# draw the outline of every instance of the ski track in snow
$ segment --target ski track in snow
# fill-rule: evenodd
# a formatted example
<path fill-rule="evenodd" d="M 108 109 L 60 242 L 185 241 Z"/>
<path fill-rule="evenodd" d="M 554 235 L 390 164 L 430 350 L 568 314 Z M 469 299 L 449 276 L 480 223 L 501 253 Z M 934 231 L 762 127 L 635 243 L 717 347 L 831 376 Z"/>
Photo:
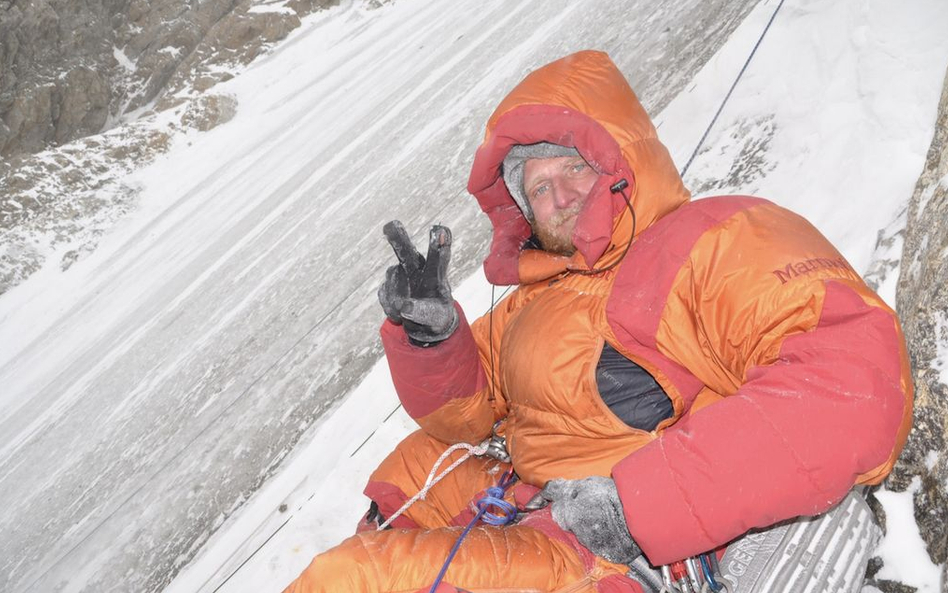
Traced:
<path fill-rule="evenodd" d="M 458 1 L 447 12 L 440 3 L 401 0 L 380 10 L 366 12 L 353 3 L 307 18 L 302 27 L 244 74 L 214 89 L 235 94 L 241 107 L 235 120 L 209 133 L 181 138 L 173 151 L 129 180 L 144 186 L 142 208 L 65 275 L 47 269 L 0 298 L 0 531 L 0 590 L 37 591 L 161 590 L 207 541 L 203 551 L 168 591 L 213 591 L 242 565 L 221 591 L 279 589 L 323 549 L 348 534 L 363 508 L 359 492 L 368 471 L 413 425 L 398 407 L 378 345 L 375 287 L 392 258 L 379 230 L 388 219 L 399 218 L 417 238 L 435 221 L 455 229 L 453 278 L 468 278 L 455 293 L 472 318 L 486 310 L 491 292 L 476 270 L 489 240 L 487 221 L 464 191 L 470 162 L 491 109 L 523 74 L 553 58 L 587 47 L 606 49 L 629 77 L 679 163 L 688 157 L 777 3 L 678 3 L 673 7 L 600 1 L 527 3 Z M 693 188 L 763 194 L 808 216 L 861 271 L 868 266 L 877 229 L 887 226 L 910 196 L 931 137 L 931 120 L 948 57 L 948 8 L 933 0 L 918 0 L 894 7 L 881 2 L 787 3 L 686 179 Z"/>

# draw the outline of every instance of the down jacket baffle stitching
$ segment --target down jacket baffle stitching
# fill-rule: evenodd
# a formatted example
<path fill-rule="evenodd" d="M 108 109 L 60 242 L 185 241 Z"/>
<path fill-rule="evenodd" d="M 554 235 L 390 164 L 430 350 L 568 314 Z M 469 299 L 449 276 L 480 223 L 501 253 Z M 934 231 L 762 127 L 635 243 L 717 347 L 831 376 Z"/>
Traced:
<path fill-rule="evenodd" d="M 506 437 L 515 468 L 523 480 L 540 487 L 549 478 L 612 474 L 617 483 L 630 531 L 652 563 L 662 564 L 718 547 L 751 528 L 827 510 L 856 484 L 878 483 L 888 474 L 905 441 L 911 421 L 912 386 L 904 341 L 896 316 L 813 226 L 797 215 L 759 197 L 727 196 L 691 201 L 670 156 L 627 82 L 605 54 L 586 50 L 534 71 L 504 99 L 488 122 L 487 135 L 476 155 L 468 187 L 493 224 L 494 234 L 484 270 L 492 284 L 517 284 L 519 288 L 495 308 L 492 321 L 482 317 L 433 349 L 410 346 L 402 329 L 387 321 L 381 332 L 396 388 L 405 407 L 429 435 L 446 442 L 480 442 L 497 419 L 506 419 Z M 510 146 L 537 142 L 573 146 L 601 174 L 578 218 L 572 240 L 579 250 L 571 257 L 522 248 L 531 230 L 503 183 L 499 168 Z M 595 366 L 606 343 L 649 372 L 671 398 L 675 414 L 649 433 L 628 427 L 597 396 Z M 635 221 L 622 197 L 608 188 L 626 178 Z M 582 274 L 621 261 L 608 272 Z"/>

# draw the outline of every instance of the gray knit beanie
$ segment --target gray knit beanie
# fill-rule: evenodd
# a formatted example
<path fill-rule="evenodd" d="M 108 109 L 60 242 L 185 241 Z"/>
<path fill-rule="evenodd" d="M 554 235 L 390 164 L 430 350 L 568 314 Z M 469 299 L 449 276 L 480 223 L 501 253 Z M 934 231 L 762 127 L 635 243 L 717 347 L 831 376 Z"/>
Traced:
<path fill-rule="evenodd" d="M 503 178 L 509 192 L 531 226 L 534 221 L 534 214 L 525 193 L 523 185 L 524 163 L 530 159 L 540 159 L 580 155 L 575 148 L 544 142 L 534 144 L 513 146 L 503 161 Z"/>

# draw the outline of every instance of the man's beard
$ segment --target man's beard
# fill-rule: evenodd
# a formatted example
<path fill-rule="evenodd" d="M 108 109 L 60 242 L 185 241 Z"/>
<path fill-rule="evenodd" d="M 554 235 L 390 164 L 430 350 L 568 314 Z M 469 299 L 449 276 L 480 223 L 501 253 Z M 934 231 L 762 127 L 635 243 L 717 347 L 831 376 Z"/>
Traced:
<path fill-rule="evenodd" d="M 570 218 L 578 215 L 584 203 L 576 203 L 570 209 L 560 212 L 553 217 L 544 225 L 537 224 L 534 229 L 536 235 L 543 250 L 565 256 L 571 256 L 576 252 L 576 248 L 571 241 L 572 229 L 564 235 L 558 233 L 560 226 Z"/>

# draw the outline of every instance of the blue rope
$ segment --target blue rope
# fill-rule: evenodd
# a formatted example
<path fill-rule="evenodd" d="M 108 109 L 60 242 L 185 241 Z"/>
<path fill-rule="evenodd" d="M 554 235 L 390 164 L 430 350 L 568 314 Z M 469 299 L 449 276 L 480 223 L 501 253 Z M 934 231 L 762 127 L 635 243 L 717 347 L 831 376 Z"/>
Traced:
<path fill-rule="evenodd" d="M 507 472 L 501 479 L 498 485 L 491 487 L 486 490 L 486 495 L 477 502 L 476 506 L 479 510 L 478 514 L 485 523 L 494 526 L 503 526 L 513 521 L 516 517 L 516 506 L 502 499 L 506 490 L 515 480 L 513 472 Z M 502 512 L 498 515 L 489 511 L 490 507 L 498 507 Z"/>
<path fill-rule="evenodd" d="M 480 520 L 494 526 L 502 526 L 513 522 L 516 518 L 516 507 L 503 499 L 505 492 L 516 480 L 516 475 L 510 470 L 503 475 L 498 484 L 487 489 L 485 496 L 476 502 L 478 511 L 462 532 L 456 541 L 428 593 L 434 593 L 443 579 L 450 564 L 459 549 L 461 544 L 467 535 Z M 500 508 L 500 514 L 495 514 L 489 511 L 490 507 Z"/>
<path fill-rule="evenodd" d="M 717 120 L 727 102 L 736 86 L 743 75 L 761 43 L 783 4 L 785 0 L 781 0 L 764 29 L 738 75 L 733 83 L 709 125 L 680 174 L 683 179 L 687 171 L 697 155 L 699 150 L 705 141 L 711 129 Z"/>

